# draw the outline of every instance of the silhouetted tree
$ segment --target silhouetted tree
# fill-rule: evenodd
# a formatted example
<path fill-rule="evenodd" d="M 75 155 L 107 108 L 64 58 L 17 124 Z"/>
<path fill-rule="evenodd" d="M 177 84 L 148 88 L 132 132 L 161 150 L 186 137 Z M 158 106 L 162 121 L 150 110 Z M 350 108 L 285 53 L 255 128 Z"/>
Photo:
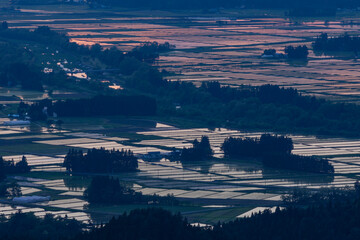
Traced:
<path fill-rule="evenodd" d="M 193 142 L 193 147 L 191 148 L 186 148 L 182 149 L 182 150 L 179 157 L 180 157 L 180 161 L 198 161 L 211 159 L 213 155 L 213 151 L 210 144 L 209 139 L 207 136 L 202 136 L 200 143 L 196 138 Z"/>

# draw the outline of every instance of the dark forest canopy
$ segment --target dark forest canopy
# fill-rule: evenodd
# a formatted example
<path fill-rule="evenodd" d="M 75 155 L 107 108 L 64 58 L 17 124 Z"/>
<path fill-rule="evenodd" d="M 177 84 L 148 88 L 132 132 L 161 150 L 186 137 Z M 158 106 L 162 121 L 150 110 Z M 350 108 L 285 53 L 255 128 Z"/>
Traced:
<path fill-rule="evenodd" d="M 360 37 L 358 36 L 352 36 L 346 33 L 342 35 L 329 37 L 327 33 L 323 33 L 317 37 L 313 44 L 313 48 L 315 53 L 323 53 L 339 51 L 349 51 L 354 52 L 357 54 L 360 50 Z"/>
<path fill-rule="evenodd" d="M 292 170 L 297 171 L 302 171 L 316 173 L 323 173 L 330 174 L 334 173 L 334 167 L 330 164 L 328 160 L 320 157 L 314 156 L 302 156 L 293 154 L 289 154 L 277 155 L 271 154 L 262 157 L 262 161 L 264 165 L 274 168 L 279 168 Z"/>
<path fill-rule="evenodd" d="M 118 115 L 135 116 L 142 116 L 155 115 L 157 110 L 157 105 L 155 99 L 145 96 L 130 96 L 126 95 L 110 96 L 103 96 L 99 95 L 89 99 L 73 99 L 61 100 L 53 102 L 52 100 L 46 99 L 36 102 L 31 105 L 21 102 L 17 111 L 22 114 L 27 114 L 34 120 L 44 120 L 49 116 L 53 116 L 55 114 L 60 117 L 78 117 L 101 116 L 114 116 Z"/>
<path fill-rule="evenodd" d="M 210 126 L 216 127 L 220 126 L 224 127 L 240 129 L 259 129 L 267 131 L 298 132 L 303 132 L 322 135 L 355 136 L 360 132 L 360 107 L 354 104 L 335 103 L 311 96 L 307 96 L 303 95 L 293 88 L 285 88 L 273 85 L 265 85 L 257 87 L 243 86 L 236 88 L 226 86 L 222 86 L 219 82 L 204 82 L 200 88 L 196 88 L 193 84 L 189 83 L 173 82 L 168 82 L 165 87 L 161 87 L 149 89 L 157 96 L 157 101 L 161 110 L 160 114 L 164 114 L 177 116 L 199 120 L 206 123 Z M 181 105 L 181 109 L 176 109 L 168 103 L 176 103 Z"/>
<path fill-rule="evenodd" d="M 43 218 L 37 217 L 32 213 L 17 213 L 12 215 L 10 219 L 6 219 L 5 217 L 0 217 L 0 239 L 7 240 L 18 240 L 22 239 L 31 240 L 67 240 L 72 239 L 76 236 L 82 233 L 84 225 L 73 219 L 69 219 L 65 218 L 55 217 L 49 214 L 44 216 Z"/>
<path fill-rule="evenodd" d="M 137 158 L 134 155 L 130 150 L 106 150 L 103 148 L 97 149 L 93 148 L 88 150 L 87 154 L 85 154 L 80 150 L 70 149 L 65 157 L 63 165 L 70 172 L 74 172 L 107 173 L 115 173 L 132 171 L 136 171 L 138 166 Z"/>
<path fill-rule="evenodd" d="M 43 91 L 42 83 L 44 78 L 45 78 L 44 74 L 40 70 L 28 65 L 23 63 L 19 63 L 7 64 L 2 65 L 0 72 L 0 86 L 5 87 L 10 87 L 18 85 L 21 85 L 22 88 L 26 90 L 34 90 Z"/>
<path fill-rule="evenodd" d="M 108 65 L 113 66 L 119 66 L 120 63 L 127 58 L 134 58 L 142 62 L 153 62 L 159 57 L 159 53 L 173 50 L 176 47 L 167 42 L 163 43 L 153 42 L 146 42 L 136 47 L 130 52 L 126 53 L 115 47 L 108 48 L 104 49 L 101 45 L 97 44 L 91 45 L 93 46 L 80 45 L 74 42 L 71 42 L 69 37 L 64 33 L 53 31 L 49 26 L 39 26 L 34 30 L 15 28 L 6 28 L 0 29 L 0 37 L 7 39 L 13 39 L 31 41 L 48 45 L 54 45 L 65 51 L 69 51 L 81 55 L 86 55 L 98 58 L 99 59 Z"/>
<path fill-rule="evenodd" d="M 266 211 L 244 218 L 239 218 L 231 222 L 217 224 L 212 228 L 202 228 L 193 226 L 179 214 L 174 214 L 160 208 L 137 209 L 111 219 L 109 223 L 86 230 L 81 230 L 83 226 L 74 220 L 63 218 L 55 218 L 48 214 L 44 219 L 36 217 L 31 213 L 26 214 L 20 213 L 13 215 L 10 219 L 0 218 L 0 239 L 41 239 L 58 240 L 62 239 L 93 240 L 144 240 L 236 240 L 285 240 L 289 239 L 300 240 L 306 239 L 311 240 L 336 240 L 340 239 L 351 240 L 360 238 L 360 193 L 358 182 L 354 188 L 342 189 L 326 189 L 315 192 L 314 191 L 298 190 L 285 199 L 286 208 L 282 210 L 278 209 L 273 213 Z"/>
<path fill-rule="evenodd" d="M 283 136 L 272 135 L 268 134 L 262 134 L 260 138 L 236 138 L 232 137 L 226 138 L 224 142 L 221 147 L 224 152 L 226 156 L 233 157 L 231 156 L 248 157 L 256 157 L 273 154 L 279 155 L 284 154 L 290 154 L 293 149 L 293 143 L 291 138 Z"/>
<path fill-rule="evenodd" d="M 155 208 L 151 209 L 134 210 L 129 213 L 112 219 L 109 223 L 102 227 L 94 229 L 92 231 L 83 233 L 79 239 L 84 240 L 116 239 L 129 240 L 138 240 L 142 239 L 153 240 L 181 240 L 267 240 L 285 240 L 290 239 L 301 240 L 305 239 L 312 240 L 360 239 L 360 216 L 359 191 L 357 187 L 356 189 L 340 190 L 331 190 L 308 194 L 304 192 L 295 194 L 294 202 L 300 197 L 302 200 L 302 206 L 300 207 L 289 204 L 285 210 L 276 209 L 275 214 L 268 211 L 256 214 L 248 218 L 242 218 L 226 223 L 220 223 L 211 228 L 201 228 L 191 226 L 180 214 L 174 215 L 164 210 Z"/>
<path fill-rule="evenodd" d="M 52 73 L 44 73 L 40 64 L 36 65 L 36 60 L 42 57 L 37 56 L 38 52 L 35 53 L 32 48 L 35 48 L 35 44 L 26 44 L 23 47 L 17 40 L 40 44 L 42 48 L 52 46 L 64 53 L 85 59 L 97 59 L 109 68 L 114 69 L 123 75 L 128 76 L 137 71 L 150 71 L 148 63 L 154 63 L 159 57 L 159 53 L 173 50 L 176 47 L 167 42 L 163 43 L 153 42 L 146 42 L 136 47 L 132 50 L 126 53 L 115 47 L 105 48 L 98 44 L 90 46 L 80 45 L 74 42 L 71 42 L 69 37 L 63 33 L 54 31 L 46 26 L 40 26 L 34 30 L 14 28 L 4 28 L 0 29 L 0 35 L 5 41 L 0 43 L 0 59 L 3 63 L 0 67 L 0 86 L 7 87 L 13 87 L 19 85 L 24 89 L 29 90 L 37 90 L 42 91 L 44 85 L 49 86 L 53 86 L 68 87 L 72 82 L 62 69 L 55 68 Z M 82 85 L 92 85 L 94 89 L 99 90 L 99 83 L 82 81 Z M 4 21 L 3 25 L 8 24 Z"/>
<path fill-rule="evenodd" d="M 5 175 L 13 174 L 17 174 L 30 172 L 30 167 L 25 156 L 22 157 L 21 161 L 20 161 L 16 163 L 13 160 L 9 161 L 5 161 L 0 155 L 0 180 L 2 180 L 7 176 Z"/>
<path fill-rule="evenodd" d="M 22 157 L 21 161 L 20 161 L 16 163 L 12 160 L 10 161 L 5 161 L 0 155 L 0 197 L 16 197 L 21 196 L 22 192 L 20 187 L 16 182 L 11 180 L 7 178 L 8 175 L 17 174 L 27 173 L 30 172 L 30 167 L 25 156 Z"/>
<path fill-rule="evenodd" d="M 87 233 L 82 233 L 84 234 L 77 239 L 82 240 L 93 240 L 97 239 L 118 240 L 139 240 L 143 239 L 150 240 L 200 240 L 205 239 L 204 237 L 209 235 L 205 234 L 204 230 L 198 227 L 193 227 L 179 214 L 173 215 L 168 211 L 158 208 L 150 208 L 148 209 L 139 209 L 131 211 L 129 214 L 124 214 L 118 217 L 114 218 L 107 224 L 103 227 L 95 229 Z"/>
<path fill-rule="evenodd" d="M 48 74 L 42 73 L 42 68 L 34 63 L 36 58 L 33 52 L 28 48 L 9 41 L 10 42 L 0 42 L 0 60 L 2 63 L 0 66 L 0 86 L 9 88 L 19 86 L 25 90 L 30 90 L 43 91 L 43 85 L 54 85 L 56 81 L 61 82 L 63 85 L 67 78 L 66 75 L 59 72 Z"/>
<path fill-rule="evenodd" d="M 170 195 L 162 197 L 155 195 L 144 195 L 140 192 L 135 192 L 131 187 L 124 183 L 121 183 L 117 178 L 113 178 L 106 176 L 97 176 L 92 179 L 91 183 L 84 192 L 84 198 L 90 203 L 89 208 L 93 204 L 150 204 L 157 205 L 155 204 L 170 205 L 177 205 L 178 201 L 174 197 Z"/>
<path fill-rule="evenodd" d="M 236 138 L 230 137 L 225 140 L 221 148 L 224 152 L 225 156 L 232 158 L 242 158 L 251 157 L 261 159 L 264 165 L 270 167 L 279 168 L 302 171 L 320 173 L 334 173 L 334 169 L 327 159 L 313 156 L 302 156 L 291 154 L 293 147 L 292 139 L 287 137 L 267 134 L 263 134 L 260 138 Z"/>

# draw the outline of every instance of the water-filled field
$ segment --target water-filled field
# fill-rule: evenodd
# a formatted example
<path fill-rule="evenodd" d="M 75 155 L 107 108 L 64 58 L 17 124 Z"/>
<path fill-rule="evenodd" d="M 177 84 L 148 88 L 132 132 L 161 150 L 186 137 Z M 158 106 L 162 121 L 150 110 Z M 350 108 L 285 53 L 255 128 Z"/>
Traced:
<path fill-rule="evenodd" d="M 230 136 L 237 137 L 259 137 L 262 132 L 243 132 L 225 129 L 210 130 L 205 128 L 181 129 L 159 123 L 157 128 L 151 128 L 136 132 L 136 138 L 129 137 L 126 132 L 123 136 L 107 136 L 100 133 L 80 131 L 65 130 L 49 133 L 47 127 L 33 133 L 29 127 L 1 127 L 0 132 L 0 139 L 5 145 L 1 150 L 5 160 L 20 161 L 24 154 L 27 158 L 28 162 L 32 169 L 32 174 L 40 173 L 54 175 L 49 179 L 42 179 L 41 174 L 36 177 L 21 177 L 15 178 L 20 186 L 24 196 L 40 195 L 51 196 L 51 201 L 43 203 L 36 203 L 31 206 L 15 205 L 27 211 L 33 211 L 39 216 L 51 211 L 55 214 L 61 216 L 65 214 L 85 222 L 91 219 L 98 221 L 98 217 L 90 216 L 82 196 L 87 183 L 76 185 L 69 184 L 69 176 L 64 174 L 66 170 L 62 165 L 67 149 L 72 148 L 86 149 L 103 147 L 107 149 L 130 149 L 140 156 L 139 163 L 139 172 L 115 175 L 132 184 L 133 189 L 147 195 L 156 194 L 162 196 L 173 195 L 180 200 L 190 202 L 201 208 L 211 211 L 221 211 L 216 208 L 203 206 L 237 206 L 258 207 L 273 206 L 279 203 L 282 195 L 294 188 L 301 188 L 318 189 L 324 187 L 338 187 L 353 186 L 360 174 L 360 139 L 324 138 L 318 138 L 311 136 L 290 136 L 294 142 L 294 154 L 328 156 L 336 171 L 333 176 L 321 174 L 305 173 L 268 168 L 263 166 L 260 161 L 252 160 L 225 161 L 221 158 L 223 154 L 220 147 L 225 138 Z M 160 152 L 166 155 L 173 147 L 178 149 L 191 146 L 192 141 L 205 135 L 209 137 L 210 142 L 217 158 L 209 162 L 199 162 L 195 161 L 187 163 L 174 162 L 165 158 L 149 161 L 141 159 L 142 154 L 150 152 Z M 13 208 L 8 209 L 9 205 L 5 204 L 3 214 L 8 215 L 18 210 Z M 7 141 L 9 145 L 16 143 L 18 147 L 16 154 L 6 147 Z M 47 153 L 42 153 L 37 150 L 50 148 Z M 245 208 L 235 214 L 241 217 Z"/>
<path fill-rule="evenodd" d="M 36 195 L 51 196 L 51 201 L 28 206 L 3 204 L 0 208 L 0 212 L 7 216 L 19 210 L 31 212 L 41 216 L 47 213 L 75 218 L 81 221 L 96 220 L 94 212 L 88 210 L 82 196 L 88 181 L 75 187 L 67 182 L 69 178 L 62 166 L 63 158 L 70 148 L 88 149 L 102 147 L 106 149 L 129 149 L 140 156 L 149 152 L 169 153 L 173 148 L 189 147 L 194 139 L 207 135 L 218 159 L 210 162 L 192 162 L 184 164 L 170 161 L 164 158 L 157 161 L 146 161 L 139 159 L 139 172 L 117 175 L 123 180 L 132 184 L 134 190 L 144 194 L 165 196 L 171 194 L 180 200 L 192 202 L 196 207 L 180 209 L 181 212 L 228 208 L 234 206 L 246 206 L 240 209 L 234 208 L 232 217 L 250 215 L 246 208 L 258 207 L 254 212 L 278 204 L 282 195 L 295 188 L 302 187 L 312 189 L 352 186 L 360 175 L 360 139 L 318 138 L 311 136 L 292 136 L 295 154 L 327 156 L 335 169 L 334 176 L 286 171 L 264 167 L 260 162 L 247 160 L 231 161 L 222 160 L 221 144 L 228 136 L 243 137 L 259 137 L 262 132 L 242 132 L 225 129 L 179 129 L 162 124 L 155 128 L 109 136 L 95 131 L 85 132 L 83 124 L 77 131 L 77 126 L 67 130 L 57 130 L 35 125 L 28 127 L 0 127 L 0 153 L 7 160 L 20 161 L 24 154 L 33 170 L 29 177 L 16 178 L 24 196 Z M 283 60 L 264 59 L 260 57 L 264 49 L 273 48 L 282 53 L 285 46 L 305 44 L 311 48 L 311 43 L 316 36 L 323 32 L 331 34 L 358 33 L 360 24 L 346 25 L 341 18 L 325 21 L 303 21 L 263 15 L 241 17 L 236 14 L 215 16 L 200 16 L 165 12 L 140 13 L 107 10 L 107 18 L 95 10 L 74 7 L 55 10 L 40 10 L 26 9 L 3 16 L 3 20 L 7 20 L 10 27 L 32 28 L 45 25 L 67 33 L 74 42 L 89 45 L 98 43 L 105 47 L 116 46 L 125 52 L 146 41 L 169 42 L 176 45 L 176 50 L 162 54 L 155 64 L 160 68 L 175 73 L 167 79 L 193 82 L 199 85 L 204 81 L 218 81 L 223 84 L 234 86 L 245 84 L 256 86 L 269 83 L 287 87 L 294 87 L 305 93 L 346 102 L 358 102 L 360 89 L 359 63 L 354 56 L 318 56 L 311 51 L 308 62 L 291 62 Z M 14 95 L 18 96 L 17 102 L 22 99 L 35 100 L 48 97 L 42 93 L 0 89 L 0 93 L 5 97 L 0 103 L 4 104 Z M 97 209 L 100 213 L 119 213 L 132 207 L 118 207 L 109 209 Z M 66 59 L 52 59 L 54 65 L 66 64 Z M 72 96 L 79 93 L 65 92 L 54 92 L 53 94 Z M 52 48 L 46 55 L 57 57 Z M 50 65 L 45 60 L 44 65 Z"/>
<path fill-rule="evenodd" d="M 296 19 L 291 19 L 261 15 L 241 17 L 241 14 L 232 13 L 228 16 L 224 13 L 217 16 L 198 16 L 192 13 L 187 16 L 168 12 L 163 12 L 158 16 L 152 12 L 150 17 L 142 12 L 137 16 L 135 12 L 110 11 L 105 14 L 109 17 L 98 17 L 99 12 L 81 9 L 82 14 L 78 14 L 68 8 L 63 11 L 33 11 L 25 9 L 20 12 L 7 17 L 11 27 L 35 28 L 42 25 L 46 25 L 58 30 L 66 32 L 74 42 L 89 45 L 98 43 L 105 47 L 116 46 L 125 51 L 146 41 L 169 42 L 176 45 L 176 50 L 162 55 L 156 64 L 161 68 L 177 73 L 168 79 L 195 82 L 199 84 L 203 81 L 213 80 L 234 86 L 243 84 L 258 85 L 269 83 L 289 87 L 295 87 L 303 92 L 340 101 L 358 102 L 360 86 L 359 77 L 359 64 L 353 53 L 336 56 L 317 55 L 310 51 L 309 62 L 292 62 L 280 60 L 263 59 L 259 57 L 265 49 L 273 48 L 282 53 L 285 46 L 305 44 L 310 48 L 314 38 L 321 33 L 336 35 L 346 32 L 351 33 L 358 33 L 360 26 L 355 18 L 351 18 L 355 24 L 346 24 L 347 17 L 319 21 Z"/>

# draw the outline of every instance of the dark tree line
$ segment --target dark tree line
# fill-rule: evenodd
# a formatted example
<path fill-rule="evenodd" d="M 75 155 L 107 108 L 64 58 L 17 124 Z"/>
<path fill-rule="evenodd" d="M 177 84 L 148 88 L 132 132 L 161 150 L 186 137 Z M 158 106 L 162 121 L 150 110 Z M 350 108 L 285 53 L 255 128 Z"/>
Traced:
<path fill-rule="evenodd" d="M 34 90 L 43 91 L 43 85 L 42 87 L 43 78 L 45 78 L 44 74 L 41 71 L 23 63 L 19 63 L 7 64 L 6 63 L 2 66 L 2 70 L 0 72 L 0 86 L 7 87 L 12 87 L 20 84 L 22 88 L 28 90 Z"/>
<path fill-rule="evenodd" d="M 9 174 L 18 174 L 30 172 L 30 167 L 25 156 L 22 157 L 22 160 L 16 163 L 15 164 L 13 160 L 11 161 L 5 161 L 0 155 L 0 180 L 2 180 Z"/>
<path fill-rule="evenodd" d="M 336 240 L 340 239 L 349 240 L 360 238 L 360 204 L 359 199 L 360 195 L 358 190 L 348 190 L 344 192 L 338 189 L 324 192 L 312 193 L 301 193 L 302 199 L 308 199 L 305 205 L 287 205 L 287 208 L 282 210 L 278 207 L 274 214 L 267 210 L 261 213 L 255 214 L 250 217 L 237 219 L 226 223 L 218 223 L 212 228 L 205 228 L 193 227 L 183 218 L 179 215 L 174 215 L 162 209 L 152 209 L 134 210 L 129 213 L 112 219 L 109 223 L 102 227 L 96 228 L 79 236 L 81 240 L 113 239 L 134 240 L 146 239 L 151 240 L 173 239 L 190 240 L 277 240 L 293 239 L 298 240 L 308 239 L 309 240 Z"/>
<path fill-rule="evenodd" d="M 327 159 L 313 156 L 302 156 L 291 154 L 293 147 L 292 139 L 284 136 L 274 136 L 267 134 L 263 134 L 260 139 L 256 138 L 233 138 L 231 137 L 226 139 L 221 147 L 224 152 L 225 156 L 232 158 L 252 157 L 261 159 L 264 165 L 270 167 L 279 168 L 302 171 L 320 173 L 333 173 L 334 169 Z"/>
<path fill-rule="evenodd" d="M 330 164 L 328 160 L 320 157 L 312 156 L 303 156 L 292 154 L 288 154 L 278 155 L 270 154 L 262 157 L 262 161 L 265 166 L 276 168 L 281 168 L 293 170 L 297 170 L 309 172 L 320 173 L 334 173 L 334 167 Z"/>
<path fill-rule="evenodd" d="M 169 195 L 165 197 L 161 197 L 157 195 L 144 195 L 140 192 L 136 192 L 131 188 L 124 183 L 121 183 L 117 178 L 113 178 L 105 176 L 97 176 L 92 179 L 91 184 L 87 188 L 84 193 L 84 198 L 90 203 L 90 207 L 93 204 L 152 204 L 173 205 L 177 205 L 178 202 L 173 196 Z"/>
<path fill-rule="evenodd" d="M 106 150 L 103 148 L 97 149 L 93 148 L 88 150 L 87 154 L 85 154 L 80 150 L 70 149 L 66 156 L 65 155 L 63 166 L 70 172 L 79 172 L 102 173 L 115 173 L 131 171 L 136 171 L 138 166 L 137 158 L 134 155 L 130 150 Z"/>
<path fill-rule="evenodd" d="M 99 95 L 89 99 L 71 99 L 55 101 L 55 102 L 49 99 L 45 99 L 34 103 L 30 105 L 22 102 L 19 106 L 18 111 L 20 113 L 27 113 L 34 120 L 44 120 L 49 116 L 53 116 L 54 112 L 58 117 L 78 117 L 101 116 L 129 115 L 144 116 L 156 114 L 157 105 L 155 99 L 147 96 L 129 96 L 125 95 L 111 96 L 103 96 Z"/>
<path fill-rule="evenodd" d="M 168 41 L 163 44 L 159 44 L 158 42 L 146 42 L 136 47 L 131 50 L 127 55 L 131 57 L 135 57 L 137 59 L 150 63 L 152 63 L 159 58 L 159 53 L 170 51 L 170 50 L 175 49 L 175 45 L 171 45 Z"/>
<path fill-rule="evenodd" d="M 169 51 L 176 47 L 167 42 L 160 44 L 157 42 L 147 42 L 133 49 L 132 51 L 125 53 L 115 47 L 108 49 L 103 49 L 101 45 L 97 44 L 91 46 L 81 45 L 70 41 L 70 38 L 66 34 L 52 30 L 47 26 L 39 26 L 34 30 L 11 28 L 3 28 L 0 32 L 0 36 L 9 39 L 18 39 L 54 45 L 64 50 L 81 55 L 86 55 L 98 58 L 106 64 L 113 67 L 118 67 L 122 62 L 124 60 L 128 58 L 134 58 L 141 62 L 153 62 L 159 57 L 159 53 Z"/>
<path fill-rule="evenodd" d="M 83 226 L 74 220 L 63 218 L 57 218 L 47 215 L 43 218 L 38 218 L 31 214 L 16 213 L 10 219 L 0 218 L 0 239 L 48 239 L 55 240 L 66 239 L 89 240 L 116 240 L 120 239 L 125 240 L 205 240 L 281 240 L 289 239 L 300 240 L 306 239 L 311 240 L 336 240 L 340 239 L 351 240 L 360 238 L 360 197 L 359 186 L 354 189 L 331 189 L 317 192 L 311 191 L 303 191 L 289 196 L 292 202 L 284 209 L 277 208 L 275 212 L 265 211 L 246 218 L 241 218 L 225 223 L 219 223 L 211 228 L 202 228 L 190 225 L 188 221 L 179 214 L 174 214 L 160 208 L 137 209 L 113 218 L 106 224 L 86 230 L 82 230 Z M 292 204 L 297 202 L 301 204 Z"/>
<path fill-rule="evenodd" d="M 193 142 L 193 147 L 189 148 L 183 148 L 179 153 L 173 152 L 173 156 L 175 160 L 179 160 L 183 162 L 192 161 L 198 161 L 207 160 L 211 159 L 213 155 L 213 151 L 210 144 L 209 139 L 207 136 L 202 136 L 200 143 L 196 138 Z"/>
<path fill-rule="evenodd" d="M 21 190 L 19 185 L 14 181 L 13 181 L 6 179 L 7 175 L 15 174 L 19 174 L 26 173 L 30 172 L 30 168 L 28 164 L 25 156 L 22 157 L 22 160 L 16 163 L 15 164 L 13 160 L 11 161 L 5 161 L 0 155 L 0 197 L 17 197 L 22 195 Z"/>
<path fill-rule="evenodd" d="M 87 233 L 85 232 L 77 238 L 80 240 L 95 240 L 99 239 L 116 240 L 120 239 L 123 240 L 138 240 L 142 239 L 151 240 L 191 240 L 195 239 L 199 240 L 206 239 L 203 230 L 197 227 L 193 227 L 179 214 L 173 215 L 168 211 L 158 208 L 151 208 L 147 209 L 137 209 L 132 211 L 128 214 L 126 213 L 116 218 L 111 219 L 110 222 L 103 227 L 94 229 Z"/>
<path fill-rule="evenodd" d="M 284 49 L 284 53 L 286 54 L 278 53 L 277 53 L 275 49 L 265 49 L 262 56 L 265 57 L 280 58 L 286 58 L 291 60 L 294 59 L 306 60 L 308 56 L 309 52 L 307 46 L 305 45 L 301 45 L 297 46 L 286 46 Z"/>
<path fill-rule="evenodd" d="M 281 155 L 290 154 L 293 149 L 293 144 L 292 139 L 284 136 L 280 136 L 267 134 L 262 134 L 260 138 L 236 138 L 230 137 L 225 139 L 223 144 L 221 148 L 226 156 L 231 157 L 258 157 L 266 155 L 272 155 L 270 154 Z"/>
<path fill-rule="evenodd" d="M 18 240 L 22 239 L 33 240 L 67 240 L 72 239 L 76 236 L 82 233 L 84 225 L 77 221 L 72 219 L 62 218 L 53 216 L 49 214 L 44 216 L 43 218 L 37 217 L 32 213 L 16 213 L 7 219 L 3 216 L 0 217 L 0 239 L 7 240 Z"/>
<path fill-rule="evenodd" d="M 245 86 L 241 86 L 237 88 L 223 86 L 218 82 L 209 82 L 203 83 L 201 87 L 197 89 L 192 83 L 172 82 L 167 82 L 163 87 L 151 88 L 147 89 L 156 96 L 160 114 L 168 116 L 170 115 L 199 121 L 213 127 L 219 126 L 240 129 L 257 129 L 263 131 L 280 131 L 308 133 L 322 135 L 353 136 L 359 136 L 360 128 L 360 107 L 354 104 L 336 103 L 310 96 L 303 95 L 294 88 L 285 88 L 273 85 L 265 85 L 257 87 Z M 174 103 L 180 105 L 182 109 L 175 109 Z"/>
<path fill-rule="evenodd" d="M 322 188 L 316 191 L 314 191 L 304 188 L 298 188 L 294 189 L 291 193 L 287 194 L 282 197 L 283 205 L 286 206 L 298 207 L 319 206 L 324 205 L 324 203 L 332 202 L 336 202 L 341 203 L 347 202 L 351 199 L 354 200 L 360 198 L 360 184 L 357 180 L 353 186 L 347 186 L 343 188 L 338 188 L 334 187 L 328 188 Z"/>
<path fill-rule="evenodd" d="M 346 33 L 342 35 L 338 36 L 329 37 L 327 33 L 323 33 L 317 37 L 313 44 L 313 48 L 315 52 L 319 52 L 321 53 L 335 51 L 351 51 L 357 53 L 360 49 L 360 37 L 358 36 L 351 36 Z"/>
<path fill-rule="evenodd" d="M 71 42 L 69 37 L 63 33 L 54 31 L 46 26 L 40 26 L 34 30 L 11 28 L 5 28 L 0 31 L 0 37 L 9 40 L 19 40 L 44 44 L 47 46 L 52 45 L 63 52 L 80 56 L 98 59 L 108 67 L 122 74 L 127 76 L 131 75 L 135 72 L 142 72 L 149 67 L 148 63 L 153 63 L 159 58 L 159 53 L 172 50 L 176 47 L 166 42 L 162 44 L 155 42 L 147 42 L 126 53 L 115 47 L 104 49 L 101 45 L 97 44 L 90 46 L 80 45 L 74 42 Z M 43 91 L 43 85 L 60 86 L 66 86 L 69 84 L 68 77 L 63 70 L 57 70 L 47 74 L 43 73 L 40 67 L 33 64 L 36 54 L 29 49 L 17 44 L 0 43 L 0 58 L 4 63 L 0 68 L 0 86 L 11 87 L 19 84 L 23 89 Z M 86 84 L 91 86 L 98 91 L 99 85 L 94 82 L 86 83 L 82 82 L 83 85 Z"/>

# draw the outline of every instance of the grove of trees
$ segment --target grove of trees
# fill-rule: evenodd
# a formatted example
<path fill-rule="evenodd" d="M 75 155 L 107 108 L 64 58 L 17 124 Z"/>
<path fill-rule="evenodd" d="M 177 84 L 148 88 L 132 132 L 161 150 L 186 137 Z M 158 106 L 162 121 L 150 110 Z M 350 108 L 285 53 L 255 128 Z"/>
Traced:
<path fill-rule="evenodd" d="M 21 161 L 20 161 L 15 164 L 13 160 L 9 161 L 5 161 L 0 155 L 0 197 L 17 197 L 22 195 L 21 189 L 20 187 L 16 182 L 9 179 L 6 179 L 7 176 L 13 174 L 19 174 L 26 173 L 30 172 L 30 168 L 28 164 L 25 156 L 23 156 Z"/>
<path fill-rule="evenodd" d="M 210 144 L 209 139 L 207 136 L 202 136 L 200 143 L 196 138 L 193 142 L 193 147 L 189 148 L 183 148 L 180 153 L 178 160 L 185 162 L 186 161 L 196 161 L 207 160 L 211 159 L 213 155 L 213 151 Z"/>
<path fill-rule="evenodd" d="M 271 167 L 310 172 L 321 173 L 333 173 L 334 169 L 327 159 L 313 156 L 302 156 L 291 154 L 293 147 L 292 139 L 287 137 L 267 134 L 263 134 L 260 139 L 256 138 L 253 139 L 249 138 L 236 138 L 230 137 L 225 140 L 221 148 L 224 152 L 225 156 L 232 158 L 237 158 L 252 157 L 261 159 L 264 165 Z"/>
<path fill-rule="evenodd" d="M 124 183 L 121 183 L 117 178 L 113 178 L 106 176 L 97 176 L 92 179 L 91 183 L 84 192 L 84 198 L 91 204 L 89 205 L 96 204 L 150 204 L 157 205 L 155 204 L 170 205 L 177 205 L 178 201 L 174 197 L 169 195 L 164 197 L 161 197 L 157 195 L 144 195 L 140 192 L 134 191 L 131 187 Z"/>
<path fill-rule="evenodd" d="M 70 149 L 66 156 L 65 155 L 63 166 L 70 172 L 76 172 L 99 173 L 115 173 L 132 171 L 136 171 L 138 166 L 137 157 L 135 157 L 132 151 L 128 150 L 107 150 L 103 148 L 97 149 L 93 148 L 88 150 L 86 155 L 80 150 Z"/>
<path fill-rule="evenodd" d="M 337 36 L 329 37 L 327 33 L 321 33 L 323 34 L 319 35 L 313 43 L 313 48 L 315 52 L 322 53 L 348 51 L 354 52 L 357 54 L 360 49 L 360 37 L 358 36 L 352 36 L 346 33 L 342 35 Z"/>
<path fill-rule="evenodd" d="M 302 45 L 294 47 L 293 46 L 289 46 L 285 47 L 284 51 L 289 59 L 307 59 L 309 52 L 307 47 L 306 45 L 300 46 Z"/>
<path fill-rule="evenodd" d="M 30 167 L 25 156 L 22 157 L 22 160 L 16 163 L 15 164 L 13 160 L 9 161 L 5 161 L 0 155 L 0 179 L 4 179 L 6 175 L 11 174 L 17 174 L 26 173 L 30 172 Z"/>
<path fill-rule="evenodd" d="M 156 114 L 157 108 L 156 100 L 150 97 L 140 95 L 136 96 L 119 95 L 117 96 L 103 96 L 99 95 L 92 98 L 84 99 L 73 99 L 61 100 L 53 102 L 52 100 L 48 99 L 41 100 L 32 104 L 20 103 L 18 110 L 19 113 L 27 113 L 34 120 L 44 120 L 49 116 L 53 116 L 53 113 L 60 117 L 80 117 L 103 116 L 128 115 L 144 116 Z"/>

